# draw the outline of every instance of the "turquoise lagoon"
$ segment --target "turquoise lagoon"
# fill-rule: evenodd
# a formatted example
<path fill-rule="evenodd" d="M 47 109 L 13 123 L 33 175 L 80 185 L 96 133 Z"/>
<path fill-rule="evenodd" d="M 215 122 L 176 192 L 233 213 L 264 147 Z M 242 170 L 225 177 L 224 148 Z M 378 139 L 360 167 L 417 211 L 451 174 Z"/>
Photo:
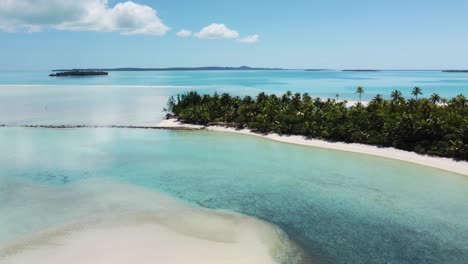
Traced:
<path fill-rule="evenodd" d="M 461 93 L 468 94 L 468 73 L 446 73 L 439 71 L 389 71 L 367 72 L 318 71 L 289 70 L 285 71 L 213 71 L 159 72 L 110 72 L 110 76 L 87 78 L 54 78 L 48 77 L 49 71 L 18 71 L 0 72 L 0 85 L 89 85 L 112 86 L 183 86 L 210 92 L 214 90 L 221 92 L 226 91 L 240 95 L 248 94 L 255 95 L 261 91 L 273 93 L 282 93 L 288 90 L 295 92 L 307 92 L 314 96 L 335 98 L 336 93 L 340 94 L 340 98 L 351 100 L 359 99 L 355 92 L 357 86 L 364 86 L 366 91 L 362 99 L 369 100 L 379 93 L 387 97 L 396 89 L 401 90 L 404 96 L 411 97 L 411 91 L 413 87 L 418 86 L 423 88 L 423 92 L 427 96 L 435 92 L 444 97 L 452 97 Z"/>
<path fill-rule="evenodd" d="M 314 93 L 312 83 L 323 83 L 325 87 L 348 89 L 335 83 L 355 83 L 353 79 L 327 78 L 316 80 L 293 78 L 294 74 L 343 74 L 329 73 L 278 72 L 279 76 L 274 78 L 275 72 L 169 73 L 119 73 L 107 79 L 62 79 L 53 81 L 35 74 L 2 73 L 4 85 L 0 86 L 0 123 L 11 127 L 0 127 L 0 242 L 10 241 L 40 230 L 62 224 L 80 217 L 90 217 L 104 211 L 119 211 L 132 194 L 120 192 L 105 184 L 113 182 L 168 194 L 195 206 L 239 212 L 277 225 L 316 262 L 333 263 L 468 263 L 468 177 L 408 163 L 370 156 L 286 144 L 250 136 L 198 131 L 186 132 L 125 129 L 34 129 L 14 126 L 24 124 L 155 124 L 163 117 L 162 109 L 168 96 L 191 89 L 230 91 L 241 94 L 288 90 Z M 425 80 L 429 85 L 420 85 L 427 91 L 433 87 L 444 96 L 467 92 L 468 75 L 420 72 L 380 72 L 376 73 L 345 73 L 356 79 L 366 77 L 362 82 L 375 82 L 377 91 L 380 83 L 392 84 L 392 80 L 400 80 L 394 85 L 410 86 Z M 75 186 L 88 183 L 99 186 L 101 192 L 80 192 Z M 101 197 L 107 192 L 114 194 L 107 201 Z M 297 89 L 293 87 L 303 82 L 310 83 Z M 263 85 L 261 75 L 271 82 Z M 324 87 L 316 93 L 327 93 Z M 150 86 L 178 86 L 163 88 Z M 354 96 L 350 86 L 349 97 Z"/>
<path fill-rule="evenodd" d="M 326 71 L 309 72 L 296 70 L 288 71 L 243 71 L 159 72 L 110 72 L 110 76 L 104 76 L 85 78 L 60 78 L 48 77 L 48 71 L 19 72 L 15 71 L 0 72 L 0 124 L 14 125 L 34 124 L 141 125 L 153 125 L 163 118 L 162 108 L 166 105 L 167 97 L 191 90 L 197 90 L 203 93 L 226 92 L 240 96 L 249 95 L 254 96 L 261 92 L 281 94 L 289 90 L 302 93 L 306 92 L 314 96 L 333 99 L 338 92 L 340 99 L 356 101 L 358 96 L 355 92 L 357 86 L 361 85 L 365 87 L 364 100 L 371 100 L 376 94 L 381 94 L 388 98 L 391 92 L 396 89 L 401 90 L 406 98 L 411 97 L 411 91 L 414 86 L 422 87 L 425 97 L 437 92 L 443 97 L 450 98 L 461 93 L 468 96 L 468 73 L 445 73 L 438 71 L 402 71 L 356 72 Z"/>

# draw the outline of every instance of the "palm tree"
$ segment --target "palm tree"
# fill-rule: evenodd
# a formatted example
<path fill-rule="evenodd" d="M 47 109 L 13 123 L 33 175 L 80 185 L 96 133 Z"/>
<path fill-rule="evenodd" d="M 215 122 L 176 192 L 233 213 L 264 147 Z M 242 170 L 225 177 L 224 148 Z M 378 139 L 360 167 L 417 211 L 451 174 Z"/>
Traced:
<path fill-rule="evenodd" d="M 323 100 L 316 98 L 312 99 L 307 93 L 299 94 L 286 93 L 285 96 L 260 94 L 255 98 L 247 96 L 243 98 L 226 94 L 203 95 L 196 92 L 189 92 L 170 98 L 166 110 L 168 114 L 188 123 L 206 125 L 214 122 L 242 128 L 249 128 L 262 133 L 277 133 L 315 137 L 331 140 L 360 143 L 384 146 L 391 146 L 424 154 L 445 156 L 468 161 L 468 98 L 461 94 L 448 101 L 435 93 L 427 98 L 405 100 L 400 91 L 396 90 L 391 93 L 391 100 L 385 100 L 382 95 L 378 94 L 370 101 L 368 106 L 346 107 L 346 100 L 337 104 L 334 98 Z M 443 106 L 435 107 L 439 101 Z M 416 92 L 415 96 L 421 94 Z"/>
<path fill-rule="evenodd" d="M 400 91 L 396 90 L 394 90 L 391 94 L 392 101 L 395 102 L 399 102 L 402 98 L 402 93 Z"/>
<path fill-rule="evenodd" d="M 415 99 L 418 100 L 418 95 L 422 95 L 423 93 L 422 94 L 422 89 L 419 87 L 414 87 L 412 91 L 412 95 L 415 96 Z"/>
<path fill-rule="evenodd" d="M 359 94 L 359 104 L 361 104 L 361 99 L 362 95 L 364 92 L 364 88 L 362 86 L 358 86 L 356 92 L 357 93 Z"/>
<path fill-rule="evenodd" d="M 293 95 L 291 91 L 287 91 L 286 93 L 282 95 L 281 99 L 283 103 L 288 103 L 290 102 Z"/>
<path fill-rule="evenodd" d="M 430 97 L 430 101 L 434 104 L 436 104 L 440 102 L 441 100 L 441 98 L 439 94 L 435 93 L 433 93 Z"/>
<path fill-rule="evenodd" d="M 339 94 L 337 92 L 335 96 L 336 97 L 336 101 L 340 100 L 339 99 Z"/>
<path fill-rule="evenodd" d="M 457 95 L 455 98 L 451 99 L 454 100 L 458 106 L 462 107 L 463 108 L 467 106 L 468 100 L 463 94 L 461 94 Z"/>
<path fill-rule="evenodd" d="M 381 104 L 383 102 L 383 98 L 381 94 L 377 94 L 374 98 L 374 100 L 376 103 Z"/>

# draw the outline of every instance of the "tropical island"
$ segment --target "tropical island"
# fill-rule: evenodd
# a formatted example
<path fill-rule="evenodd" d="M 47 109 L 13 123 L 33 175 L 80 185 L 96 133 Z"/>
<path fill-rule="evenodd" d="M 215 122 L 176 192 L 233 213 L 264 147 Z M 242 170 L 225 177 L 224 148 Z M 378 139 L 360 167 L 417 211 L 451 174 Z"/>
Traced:
<path fill-rule="evenodd" d="M 248 128 L 254 132 L 263 134 L 276 133 L 280 135 L 298 135 L 313 139 L 320 139 L 333 142 L 358 143 L 382 147 L 388 147 L 433 156 L 452 158 L 458 160 L 468 160 L 468 99 L 462 94 L 448 100 L 435 93 L 428 98 L 418 98 L 423 93 L 421 88 L 415 87 L 412 93 L 415 98 L 405 99 L 400 91 L 396 90 L 392 92 L 388 100 L 379 94 L 365 105 L 361 100 L 361 96 L 364 92 L 363 87 L 358 87 L 356 91 L 360 98 L 356 105 L 349 107 L 346 101 L 331 99 L 314 98 L 307 94 L 287 92 L 281 96 L 261 92 L 254 98 L 250 96 L 240 97 L 227 94 L 202 95 L 193 91 L 170 98 L 168 104 L 168 118 L 175 118 L 184 123 L 199 125 L 219 125 L 241 129 Z"/>
<path fill-rule="evenodd" d="M 101 70 L 66 70 L 54 73 L 53 73 L 48 76 L 53 77 L 59 77 L 78 76 L 78 77 L 85 76 L 107 76 L 108 74 L 108 72 Z"/>

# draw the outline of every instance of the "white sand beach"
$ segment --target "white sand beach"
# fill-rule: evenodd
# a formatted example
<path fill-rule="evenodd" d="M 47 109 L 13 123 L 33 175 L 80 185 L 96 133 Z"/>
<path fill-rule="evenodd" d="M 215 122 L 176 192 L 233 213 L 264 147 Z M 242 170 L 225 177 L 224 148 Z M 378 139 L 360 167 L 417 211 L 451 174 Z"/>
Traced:
<path fill-rule="evenodd" d="M 421 165 L 427 166 L 468 176 L 468 162 L 462 161 L 457 161 L 447 158 L 428 156 L 393 148 L 382 148 L 374 146 L 362 144 L 352 144 L 337 142 L 330 142 L 322 140 L 312 139 L 307 139 L 302 136 L 283 136 L 276 134 L 272 134 L 264 135 L 253 132 L 247 129 L 239 130 L 232 128 L 217 126 L 208 126 L 204 128 L 210 131 L 227 132 L 261 137 L 285 143 L 330 149 L 357 153 L 382 157 L 409 162 Z M 172 128 L 183 127 L 195 128 L 200 129 L 202 126 L 179 123 L 176 119 L 169 119 L 161 122 L 157 127 L 168 127 Z"/>
<path fill-rule="evenodd" d="M 292 256 L 299 255 L 297 249 L 277 227 L 254 218 L 238 214 L 190 206 L 163 194 L 136 187 L 104 181 L 86 181 L 61 192 L 55 189 L 45 189 L 41 187 L 25 188 L 25 193 L 16 194 L 28 201 L 38 194 L 48 192 L 54 193 L 54 204 L 52 208 L 68 208 L 65 203 L 83 195 L 88 195 L 79 199 L 77 211 L 87 210 L 85 214 L 72 216 L 77 222 L 47 228 L 13 241 L 0 243 L 0 263 L 5 264 L 43 263 L 50 264 L 80 264 L 84 263 L 105 264 L 151 263 L 206 264 L 278 264 L 280 259 L 288 254 Z M 50 199 L 35 202 L 44 206 Z M 48 214 L 64 213 L 57 211 Z"/>

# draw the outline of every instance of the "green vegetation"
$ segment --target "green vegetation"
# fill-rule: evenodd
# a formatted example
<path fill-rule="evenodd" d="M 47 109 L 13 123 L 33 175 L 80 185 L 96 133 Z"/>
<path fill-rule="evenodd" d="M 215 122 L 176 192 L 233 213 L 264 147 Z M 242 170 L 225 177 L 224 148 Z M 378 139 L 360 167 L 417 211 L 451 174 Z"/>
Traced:
<path fill-rule="evenodd" d="M 364 88 L 362 86 L 358 86 L 356 92 L 358 95 L 359 93 L 359 103 L 360 105 L 362 101 L 361 99 L 362 95 L 364 92 Z"/>
<path fill-rule="evenodd" d="M 422 95 L 422 89 L 419 87 L 414 87 L 412 91 L 412 95 L 415 96 L 415 99 L 418 100 L 418 96 L 421 95 Z"/>
<path fill-rule="evenodd" d="M 227 94 L 201 95 L 193 91 L 169 99 L 167 112 L 169 116 L 173 116 L 187 123 L 207 125 L 212 124 L 220 124 L 240 128 L 249 128 L 256 132 L 265 133 L 273 132 L 285 135 L 303 135 L 309 138 L 317 138 L 332 141 L 339 141 L 353 143 L 360 143 L 388 147 L 392 147 L 424 154 L 455 158 L 468 161 L 468 99 L 463 95 L 459 95 L 449 100 L 443 99 L 437 94 L 431 95 L 429 99 L 417 97 L 423 93 L 420 87 L 414 87 L 412 94 L 415 99 L 405 99 L 400 91 L 396 90 L 391 93 L 390 101 L 383 99 L 382 95 L 378 95 L 365 106 L 361 103 L 351 107 L 346 107 L 346 101 L 340 102 L 334 99 L 323 100 L 319 98 L 312 98 L 308 93 L 302 94 L 288 92 L 281 96 L 269 95 L 262 92 L 255 98 L 248 96 L 243 98 Z M 358 87 L 357 92 L 360 98 L 364 91 L 363 87 Z"/>

